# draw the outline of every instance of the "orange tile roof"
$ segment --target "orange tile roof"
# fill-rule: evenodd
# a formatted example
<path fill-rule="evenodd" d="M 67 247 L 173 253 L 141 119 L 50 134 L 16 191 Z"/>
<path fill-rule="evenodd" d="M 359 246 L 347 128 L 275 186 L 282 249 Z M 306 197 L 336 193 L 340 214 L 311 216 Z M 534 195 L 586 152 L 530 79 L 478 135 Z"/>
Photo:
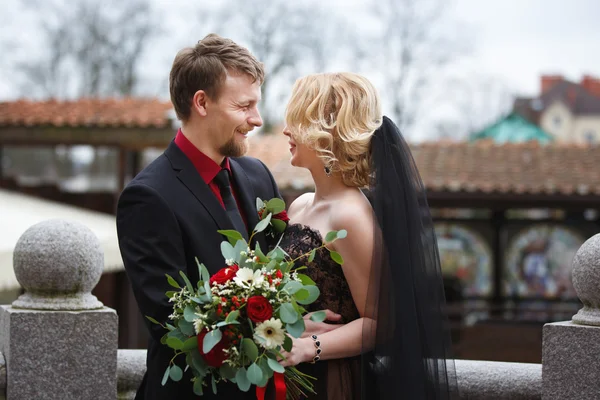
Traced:
<path fill-rule="evenodd" d="M 600 146 L 590 147 L 575 145 L 541 145 L 534 143 L 495 145 L 484 140 L 473 143 L 427 143 L 410 146 L 426 186 L 429 191 L 532 194 L 600 195 Z M 73 127 L 145 127 L 168 128 L 171 123 L 172 104 L 154 99 L 125 98 L 121 99 L 81 99 L 74 101 L 59 101 L 55 100 L 0 102 L 0 126 L 14 126 L 25 127 L 42 125 Z M 293 167 L 289 164 L 290 155 L 286 138 L 278 127 L 277 134 L 252 136 L 250 154 L 264 161 L 273 173 L 275 178 L 282 189 L 312 190 L 312 179 L 307 170 Z"/>
<path fill-rule="evenodd" d="M 85 98 L 72 101 L 59 101 L 54 99 L 42 101 L 21 100 L 9 102 L 0 102 L 0 126 L 18 126 L 22 127 L 39 126 L 74 127 L 115 127 L 119 126 L 144 128 L 151 127 L 160 128 L 170 126 L 171 121 L 168 113 L 172 108 L 171 102 L 163 102 L 156 99 L 127 98 L 121 99 L 105 99 Z"/>
<path fill-rule="evenodd" d="M 411 146 L 412 152 L 428 191 L 531 194 L 600 195 L 600 146 L 590 147 L 575 145 L 540 145 L 535 142 L 497 145 L 486 141 L 472 143 L 426 143 Z M 250 155 L 262 159 L 271 170 L 281 189 L 311 190 L 313 186 L 311 177 L 307 170 L 293 167 L 289 163 L 290 155 L 286 138 L 282 134 L 256 136 L 251 139 Z"/>

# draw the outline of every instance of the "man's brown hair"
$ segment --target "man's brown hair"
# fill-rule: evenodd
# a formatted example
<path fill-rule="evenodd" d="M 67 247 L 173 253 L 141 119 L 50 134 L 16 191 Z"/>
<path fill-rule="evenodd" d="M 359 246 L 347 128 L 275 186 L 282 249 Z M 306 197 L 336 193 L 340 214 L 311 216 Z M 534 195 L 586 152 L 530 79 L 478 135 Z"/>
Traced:
<path fill-rule="evenodd" d="M 211 99 L 217 99 L 222 85 L 226 78 L 228 71 L 246 74 L 252 78 L 254 82 L 264 83 L 264 71 L 263 64 L 252 55 L 249 50 L 228 39 L 215 34 L 209 34 L 193 47 L 188 47 L 179 51 L 174 60 L 170 74 L 170 92 L 171 100 L 178 118 L 184 122 L 189 119 L 191 112 L 191 102 L 195 92 L 203 89 Z"/>

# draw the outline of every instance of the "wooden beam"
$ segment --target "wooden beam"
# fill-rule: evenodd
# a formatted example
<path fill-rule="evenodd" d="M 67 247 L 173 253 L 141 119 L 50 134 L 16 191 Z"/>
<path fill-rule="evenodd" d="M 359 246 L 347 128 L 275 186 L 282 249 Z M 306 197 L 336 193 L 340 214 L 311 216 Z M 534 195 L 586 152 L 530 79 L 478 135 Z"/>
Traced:
<path fill-rule="evenodd" d="M 430 207 L 451 208 L 475 208 L 495 210 L 501 211 L 509 209 L 528 208 L 546 208 L 570 210 L 583 210 L 589 208 L 597 208 L 600 203 L 600 195 L 594 194 L 581 195 L 577 194 L 538 194 L 524 193 L 520 194 L 512 193 L 456 192 L 444 192 L 428 191 L 427 196 Z"/>
<path fill-rule="evenodd" d="M 55 127 L 51 126 L 21 127 L 11 127 L 5 126 L 0 128 L 0 144 L 9 145 L 28 146 L 61 144 L 72 145 L 113 146 L 119 146 L 124 148 L 141 150 L 151 147 L 166 148 L 173 139 L 175 132 L 171 127 L 157 128 L 100 127 Z"/>

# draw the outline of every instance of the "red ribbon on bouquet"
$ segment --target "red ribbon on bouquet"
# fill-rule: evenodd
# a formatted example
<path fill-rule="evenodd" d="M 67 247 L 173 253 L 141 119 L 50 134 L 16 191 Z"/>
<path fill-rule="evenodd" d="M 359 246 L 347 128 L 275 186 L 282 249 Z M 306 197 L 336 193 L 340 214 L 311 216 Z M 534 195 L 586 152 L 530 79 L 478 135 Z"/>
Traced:
<path fill-rule="evenodd" d="M 275 387 L 275 400 L 286 400 L 286 387 L 284 378 L 284 374 L 275 372 L 273 376 Z M 262 387 L 256 387 L 256 395 L 258 400 L 264 400 L 266 391 L 266 386 Z"/>

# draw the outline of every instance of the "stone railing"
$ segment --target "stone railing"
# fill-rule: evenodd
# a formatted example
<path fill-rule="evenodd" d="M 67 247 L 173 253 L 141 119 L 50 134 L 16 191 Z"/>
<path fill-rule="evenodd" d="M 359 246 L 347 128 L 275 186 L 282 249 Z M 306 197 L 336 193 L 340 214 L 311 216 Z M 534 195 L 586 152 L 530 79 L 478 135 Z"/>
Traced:
<path fill-rule="evenodd" d="M 146 350 L 117 350 L 117 316 L 114 310 L 105 307 L 90 293 L 102 274 L 103 254 L 97 239 L 91 231 L 81 224 L 58 220 L 50 220 L 33 226 L 22 235 L 14 251 L 14 273 L 25 291 L 11 306 L 0 306 L 0 399 L 133 399 L 145 371 Z M 573 276 L 574 286 L 585 307 L 571 321 L 544 325 L 543 365 L 535 364 L 456 360 L 456 374 L 461 399 L 600 399 L 600 293 L 600 235 L 596 235 L 583 245 L 574 259 Z"/>

